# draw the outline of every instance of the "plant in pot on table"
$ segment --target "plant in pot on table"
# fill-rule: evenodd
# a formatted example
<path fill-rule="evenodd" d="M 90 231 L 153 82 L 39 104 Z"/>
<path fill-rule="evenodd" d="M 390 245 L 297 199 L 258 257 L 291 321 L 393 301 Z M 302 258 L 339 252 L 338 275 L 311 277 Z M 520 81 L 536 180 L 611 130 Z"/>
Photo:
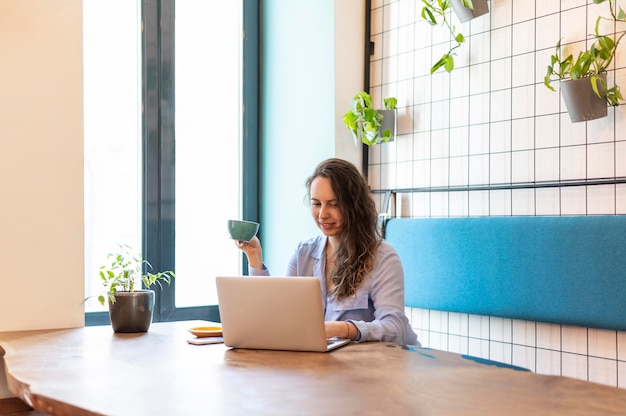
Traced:
<path fill-rule="evenodd" d="M 151 323 L 154 304 L 154 291 L 149 288 L 157 284 L 162 289 L 163 283 L 170 284 L 175 275 L 173 271 L 165 271 L 156 273 L 144 272 L 144 268 L 152 269 L 151 264 L 138 253 L 134 252 L 130 246 L 120 245 L 118 253 L 108 254 L 105 265 L 101 266 L 99 273 L 103 285 L 106 289 L 102 294 L 98 295 L 98 301 L 103 305 L 108 302 L 110 318 L 114 332 L 126 333 L 147 332 Z M 143 282 L 144 289 L 140 288 Z"/>
<path fill-rule="evenodd" d="M 551 57 L 544 80 L 545 87 L 555 92 L 552 81 L 560 80 L 560 89 L 572 122 L 578 122 L 596 119 L 607 115 L 607 105 L 618 106 L 623 100 L 619 85 L 609 88 L 607 84 L 606 72 L 616 53 L 618 46 L 626 31 L 617 32 L 615 41 L 611 35 L 601 35 L 598 28 L 603 19 L 616 23 L 626 23 L 626 14 L 620 6 L 616 15 L 612 0 L 608 0 L 612 18 L 597 16 L 594 34 L 591 35 L 594 40 L 588 50 L 581 51 L 576 58 L 571 54 L 563 57 L 560 39 L 556 45 L 556 51 Z M 597 4 L 603 3 L 607 0 L 593 0 Z"/>
<path fill-rule="evenodd" d="M 363 91 L 357 94 L 350 103 L 350 110 L 343 115 L 343 122 L 353 135 L 356 144 L 361 142 L 371 147 L 378 143 L 385 143 L 391 141 L 395 134 L 395 111 L 398 100 L 394 97 L 383 98 L 385 110 L 378 110 L 373 107 L 371 96 L 367 93 Z"/>

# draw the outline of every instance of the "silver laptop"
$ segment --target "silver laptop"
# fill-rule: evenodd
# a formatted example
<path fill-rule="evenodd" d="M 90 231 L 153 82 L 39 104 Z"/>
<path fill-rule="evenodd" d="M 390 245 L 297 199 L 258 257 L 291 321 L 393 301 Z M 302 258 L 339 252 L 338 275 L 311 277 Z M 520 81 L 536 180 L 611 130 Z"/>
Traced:
<path fill-rule="evenodd" d="M 326 339 L 320 284 L 316 277 L 260 277 L 244 276 L 228 277 L 222 276 L 216 278 L 219 309 L 225 346 L 236 348 L 326 352 L 347 344 L 351 340 L 343 339 Z"/>

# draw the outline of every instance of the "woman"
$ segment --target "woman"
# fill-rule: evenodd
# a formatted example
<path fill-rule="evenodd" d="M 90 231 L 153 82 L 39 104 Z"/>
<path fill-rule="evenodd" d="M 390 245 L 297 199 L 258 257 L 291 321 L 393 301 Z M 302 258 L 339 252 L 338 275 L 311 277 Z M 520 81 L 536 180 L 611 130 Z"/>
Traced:
<path fill-rule="evenodd" d="M 320 280 L 324 302 L 326 336 L 347 338 L 357 341 L 386 341 L 406 345 L 419 345 L 404 312 L 404 275 L 400 260 L 394 248 L 379 236 L 377 225 L 377 212 L 366 181 L 354 165 L 341 159 L 329 159 L 319 164 L 310 178 L 306 181 L 312 217 L 323 234 L 300 243 L 289 261 L 287 275 L 306 276 L 317 276 Z M 250 276 L 269 275 L 269 271 L 263 263 L 261 243 L 255 236 L 250 242 L 236 242 L 237 246 L 245 253 L 248 259 Z"/>

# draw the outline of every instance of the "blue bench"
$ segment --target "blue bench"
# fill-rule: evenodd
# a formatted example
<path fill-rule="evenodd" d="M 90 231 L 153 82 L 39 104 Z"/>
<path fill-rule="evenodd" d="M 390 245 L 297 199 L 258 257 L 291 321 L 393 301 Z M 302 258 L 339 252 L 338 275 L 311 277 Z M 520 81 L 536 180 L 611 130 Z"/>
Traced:
<path fill-rule="evenodd" d="M 411 307 L 466 313 L 604 329 L 626 330 L 626 216 L 524 217 L 416 218 L 391 218 L 385 222 L 385 237 L 396 249 L 403 263 L 405 278 L 406 304 Z"/>

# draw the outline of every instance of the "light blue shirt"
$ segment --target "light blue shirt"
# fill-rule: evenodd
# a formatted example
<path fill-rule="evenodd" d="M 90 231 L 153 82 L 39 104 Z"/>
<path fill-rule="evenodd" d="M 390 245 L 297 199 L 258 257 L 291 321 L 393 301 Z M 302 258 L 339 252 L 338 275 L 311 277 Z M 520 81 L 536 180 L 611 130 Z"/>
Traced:
<path fill-rule="evenodd" d="M 320 281 L 326 321 L 351 321 L 359 331 L 356 341 L 385 341 L 403 345 L 419 345 L 416 335 L 411 328 L 407 317 L 404 312 L 404 273 L 400 259 L 395 250 L 389 243 L 383 240 L 377 251 L 373 270 L 365 276 L 356 293 L 349 298 L 338 301 L 333 297 L 328 295 L 324 276 L 326 260 L 325 249 L 328 236 L 320 235 L 299 243 L 288 264 L 287 276 L 316 276 Z M 271 273 L 266 267 L 262 270 L 249 267 L 250 276 L 267 276 Z"/>

